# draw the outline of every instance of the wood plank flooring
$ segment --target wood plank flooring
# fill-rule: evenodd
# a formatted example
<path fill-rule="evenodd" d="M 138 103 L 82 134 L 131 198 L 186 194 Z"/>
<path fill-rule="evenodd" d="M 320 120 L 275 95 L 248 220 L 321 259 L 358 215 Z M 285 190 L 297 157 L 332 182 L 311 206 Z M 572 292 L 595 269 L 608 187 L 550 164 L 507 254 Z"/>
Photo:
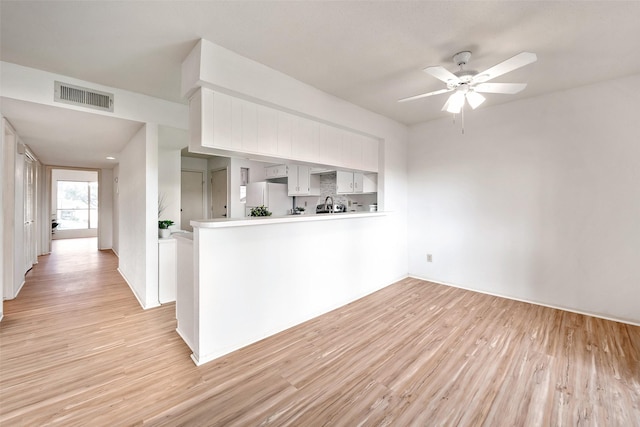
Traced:
<path fill-rule="evenodd" d="M 97 252 L 84 240 L 54 242 L 54 253 L 39 259 L 17 300 L 5 301 L 5 318 L 0 324 L 0 426 L 60 425 L 65 426 L 260 426 L 437 426 L 640 426 L 640 327 L 632 326 L 410 279 L 406 279 L 356 302 L 197 368 L 191 363 L 189 350 L 175 332 L 174 305 L 143 311 L 116 269 L 118 259 L 110 252 Z"/>

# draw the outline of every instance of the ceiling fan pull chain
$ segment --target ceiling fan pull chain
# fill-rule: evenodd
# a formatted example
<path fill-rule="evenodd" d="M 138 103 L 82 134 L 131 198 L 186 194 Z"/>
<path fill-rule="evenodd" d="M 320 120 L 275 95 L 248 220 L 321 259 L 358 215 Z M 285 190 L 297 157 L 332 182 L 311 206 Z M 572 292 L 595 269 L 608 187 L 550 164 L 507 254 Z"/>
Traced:
<path fill-rule="evenodd" d="M 464 105 L 461 110 L 461 120 L 462 134 L 464 135 Z"/>

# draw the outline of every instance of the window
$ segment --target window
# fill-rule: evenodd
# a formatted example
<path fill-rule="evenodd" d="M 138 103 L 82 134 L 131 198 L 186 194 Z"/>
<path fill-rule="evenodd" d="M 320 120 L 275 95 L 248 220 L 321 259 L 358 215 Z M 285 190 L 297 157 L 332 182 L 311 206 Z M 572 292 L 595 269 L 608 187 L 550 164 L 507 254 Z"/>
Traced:
<path fill-rule="evenodd" d="M 249 181 L 249 170 L 250 169 L 241 167 L 240 170 L 241 174 L 240 175 L 241 180 L 240 191 L 240 202 L 245 204 L 246 200 L 246 187 Z"/>
<path fill-rule="evenodd" d="M 98 214 L 97 210 L 98 204 L 97 198 L 98 192 L 98 187 L 97 182 L 77 181 L 57 181 L 57 216 L 58 230 L 89 229 L 93 229 L 97 228 L 98 222 Z"/>

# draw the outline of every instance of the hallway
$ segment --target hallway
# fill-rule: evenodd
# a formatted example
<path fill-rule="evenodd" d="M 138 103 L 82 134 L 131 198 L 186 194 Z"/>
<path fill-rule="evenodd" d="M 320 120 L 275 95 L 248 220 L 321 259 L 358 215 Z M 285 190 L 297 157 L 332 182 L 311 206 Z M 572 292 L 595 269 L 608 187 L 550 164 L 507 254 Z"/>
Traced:
<path fill-rule="evenodd" d="M 109 425 L 114 418 L 114 410 L 132 416 L 137 411 L 129 406 L 139 407 L 143 397 L 167 391 L 167 384 L 163 382 L 163 371 L 182 377 L 181 367 L 194 372 L 194 367 L 189 358 L 190 351 L 175 332 L 174 303 L 148 311 L 142 310 L 128 286 L 117 271 L 118 258 L 110 251 L 98 251 L 96 238 L 54 240 L 52 254 L 39 257 L 38 262 L 26 276 L 26 282 L 17 299 L 4 302 L 5 317 L 0 324 L 0 425 Z M 173 366 L 171 371 L 165 369 L 168 362 Z"/>

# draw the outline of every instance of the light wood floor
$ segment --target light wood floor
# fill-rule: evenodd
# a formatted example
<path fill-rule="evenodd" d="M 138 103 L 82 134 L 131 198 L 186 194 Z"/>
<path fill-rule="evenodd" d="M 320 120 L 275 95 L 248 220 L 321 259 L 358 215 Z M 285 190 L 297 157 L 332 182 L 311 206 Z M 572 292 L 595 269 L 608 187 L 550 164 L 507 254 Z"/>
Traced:
<path fill-rule="evenodd" d="M 632 326 L 475 293 L 412 279 L 404 280 L 356 302 L 198 368 L 189 359 L 190 351 L 175 332 L 174 305 L 143 311 L 116 270 L 117 260 L 111 252 L 86 251 L 86 240 L 54 242 L 54 254 L 39 258 L 40 263 L 27 275 L 27 283 L 17 299 L 5 302 L 5 317 L 0 328 L 0 426 L 62 425 L 67 426 L 186 425 L 395 426 L 472 425 L 501 426 L 640 426 L 640 327 Z"/>

